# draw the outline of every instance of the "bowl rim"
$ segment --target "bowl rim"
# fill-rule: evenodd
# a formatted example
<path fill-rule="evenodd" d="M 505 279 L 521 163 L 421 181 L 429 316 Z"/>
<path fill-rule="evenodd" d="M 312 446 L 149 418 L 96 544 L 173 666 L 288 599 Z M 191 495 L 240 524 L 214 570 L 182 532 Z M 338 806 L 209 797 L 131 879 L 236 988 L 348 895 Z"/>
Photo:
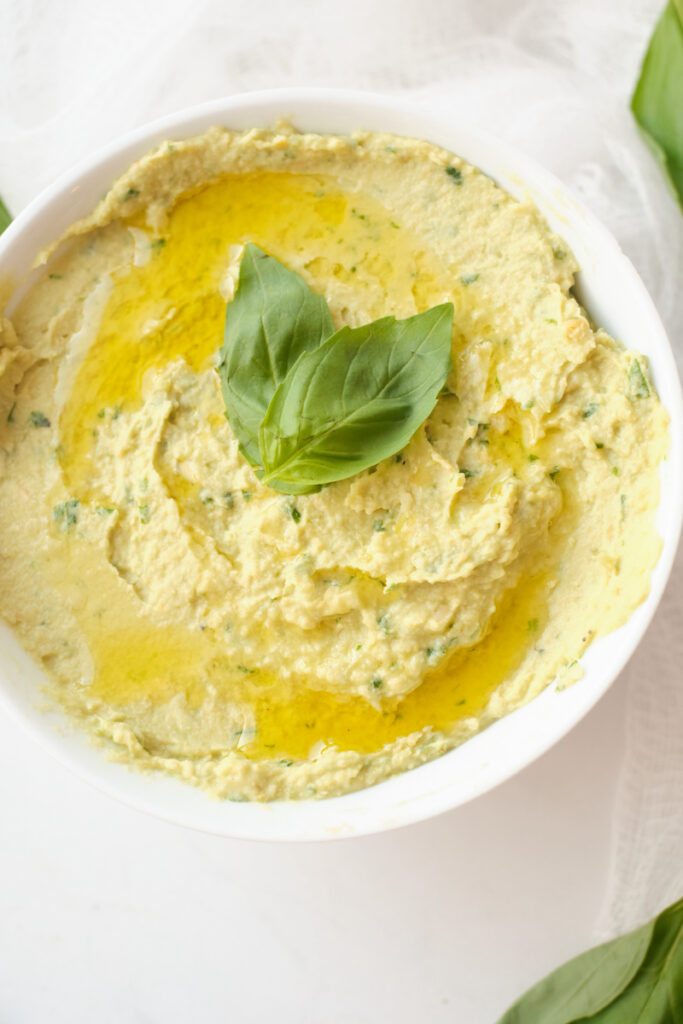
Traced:
<path fill-rule="evenodd" d="M 531 736 L 524 750 L 495 764 L 486 763 L 478 778 L 458 787 L 448 777 L 448 763 L 454 763 L 453 755 L 486 736 L 501 735 L 533 705 L 542 706 L 555 691 L 551 682 L 538 697 L 434 761 L 361 791 L 323 800 L 238 804 L 208 800 L 203 792 L 175 780 L 146 775 L 107 760 L 102 751 L 85 744 L 82 731 L 65 743 L 64 716 L 58 711 L 59 732 L 51 715 L 28 706 L 6 682 L 0 657 L 0 703 L 47 752 L 94 787 L 139 810 L 174 823 L 223 836 L 281 841 L 322 839 L 366 835 L 420 821 L 466 803 L 520 772 L 571 731 L 611 686 L 642 639 L 657 608 L 673 566 L 683 518 L 683 403 L 675 360 L 659 315 L 640 277 L 609 231 L 556 177 L 525 154 L 462 121 L 428 114 L 423 107 L 400 96 L 361 91 L 301 87 L 238 93 L 177 111 L 127 132 L 64 172 L 24 208 L 0 238 L 0 261 L 16 249 L 23 264 L 42 247 L 35 243 L 43 219 L 58 223 L 42 244 L 58 236 L 77 218 L 73 213 L 95 181 L 108 185 L 138 157 L 169 136 L 190 137 L 218 122 L 232 128 L 236 119 L 260 128 L 288 115 L 305 130 L 336 132 L 336 128 L 313 125 L 356 116 L 360 127 L 430 140 L 450 150 L 442 138 L 450 133 L 464 138 L 466 146 L 452 150 L 479 167 L 467 148 L 489 150 L 515 170 L 523 192 L 531 179 L 569 204 L 569 215 L 581 220 L 587 233 L 595 234 L 636 293 L 650 320 L 658 375 L 673 380 L 666 408 L 670 417 L 670 451 L 665 463 L 673 470 L 661 554 L 651 573 L 650 594 L 617 632 L 627 631 L 607 671 L 576 699 L 567 700 L 563 717 L 551 712 L 548 730 Z M 427 776 L 434 765 L 443 765 L 437 786 L 431 779 L 426 788 L 404 782 Z M 421 126 L 420 132 L 396 131 L 390 123 L 405 120 Z M 26 282 L 21 280 L 15 294 L 22 292 Z"/>

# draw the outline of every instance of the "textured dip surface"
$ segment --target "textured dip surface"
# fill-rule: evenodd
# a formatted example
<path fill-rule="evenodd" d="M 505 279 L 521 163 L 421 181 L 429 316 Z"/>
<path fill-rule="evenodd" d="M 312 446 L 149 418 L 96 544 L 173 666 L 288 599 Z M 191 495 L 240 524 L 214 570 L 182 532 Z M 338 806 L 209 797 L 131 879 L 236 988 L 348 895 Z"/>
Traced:
<path fill-rule="evenodd" d="M 232 800 L 323 797 L 370 785 L 447 751 L 556 680 L 562 686 L 581 675 L 576 661 L 592 639 L 621 625 L 646 595 L 661 543 L 654 530 L 659 464 L 667 449 L 667 417 L 650 382 L 646 360 L 593 326 L 571 293 L 576 262 L 531 204 L 518 203 L 466 162 L 427 143 L 375 133 L 344 137 L 308 135 L 282 127 L 240 134 L 217 128 L 187 141 L 166 143 L 131 167 L 87 218 L 45 256 L 45 272 L 0 327 L 0 612 L 51 678 L 51 693 L 117 758 L 143 769 L 163 770 Z M 359 325 L 387 314 L 405 318 L 446 300 L 455 303 L 452 373 L 432 415 L 402 452 L 369 471 L 295 499 L 262 486 L 241 454 L 224 413 L 215 361 L 244 243 L 253 242 L 302 275 L 328 302 L 336 325 Z"/>

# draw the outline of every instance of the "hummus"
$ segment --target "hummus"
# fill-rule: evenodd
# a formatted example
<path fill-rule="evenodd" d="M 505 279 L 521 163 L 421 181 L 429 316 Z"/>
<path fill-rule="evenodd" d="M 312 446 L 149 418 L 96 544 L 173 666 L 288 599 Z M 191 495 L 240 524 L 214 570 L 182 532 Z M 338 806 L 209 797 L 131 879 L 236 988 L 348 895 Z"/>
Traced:
<path fill-rule="evenodd" d="M 557 681 L 560 687 L 580 675 L 576 661 L 594 637 L 620 626 L 646 595 L 661 543 L 652 526 L 658 501 L 658 465 L 667 448 L 667 417 L 649 381 L 646 361 L 594 327 L 571 293 L 576 261 L 532 205 L 515 201 L 475 168 L 428 143 L 385 135 L 319 136 L 278 128 L 240 133 L 217 128 L 183 142 L 166 143 L 128 169 L 89 216 L 42 257 L 46 271 L 0 327 L 0 612 L 48 674 L 55 697 L 114 757 L 140 769 L 162 770 L 230 800 L 323 797 L 367 786 L 438 756 Z M 239 451 L 225 414 L 215 365 L 242 246 L 249 240 L 273 255 L 327 299 L 336 325 L 356 326 L 383 316 L 407 317 L 442 302 L 454 303 L 453 371 L 434 411 L 402 452 L 360 475 L 297 498 L 263 487 Z"/>

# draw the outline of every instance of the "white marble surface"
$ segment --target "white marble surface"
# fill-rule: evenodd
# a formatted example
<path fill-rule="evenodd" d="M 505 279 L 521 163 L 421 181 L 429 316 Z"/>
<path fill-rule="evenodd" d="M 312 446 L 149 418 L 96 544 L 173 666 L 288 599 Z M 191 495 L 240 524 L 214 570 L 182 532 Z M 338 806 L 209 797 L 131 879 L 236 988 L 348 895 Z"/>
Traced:
<path fill-rule="evenodd" d="M 491 1024 L 510 1001 L 541 974 L 593 942 L 606 891 L 615 882 L 610 850 L 618 783 L 626 754 L 625 721 L 635 728 L 624 677 L 582 724 L 551 752 L 493 793 L 436 820 L 383 836 L 323 845 L 258 845 L 190 833 L 132 811 L 93 791 L 52 761 L 0 713 L 0 1021 L 4 1024 L 120 1024 L 173 1024 L 191 1019 L 323 1024 L 428 1021 Z M 641 147 L 626 104 L 660 0 L 578 0 L 567 6 L 544 0 L 263 0 L 249 6 L 230 0 L 0 0 L 0 192 L 16 212 L 69 164 L 125 130 L 168 111 L 230 92 L 277 85 L 308 84 L 406 91 L 430 108 L 468 119 L 520 146 L 572 185 L 617 235 L 652 290 L 666 322 L 680 344 L 681 235 L 677 212 Z M 648 656 L 643 648 L 637 674 L 647 676 Z M 671 630 L 677 614 L 670 600 Z"/>

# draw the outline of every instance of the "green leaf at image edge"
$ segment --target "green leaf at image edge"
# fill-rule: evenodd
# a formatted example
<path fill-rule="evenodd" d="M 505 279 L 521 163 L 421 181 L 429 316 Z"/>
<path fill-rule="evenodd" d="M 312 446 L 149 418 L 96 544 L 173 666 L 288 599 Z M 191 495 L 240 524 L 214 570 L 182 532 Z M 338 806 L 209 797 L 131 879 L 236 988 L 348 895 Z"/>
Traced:
<path fill-rule="evenodd" d="M 432 411 L 451 368 L 451 350 L 454 307 L 449 302 L 401 321 L 389 316 L 357 328 L 344 327 L 316 349 L 305 352 L 275 392 L 259 432 L 264 483 L 287 493 L 295 493 L 294 488 L 319 486 L 347 478 L 373 466 L 403 448 Z"/>
<path fill-rule="evenodd" d="M 683 0 L 669 0 L 656 26 L 643 62 L 641 74 L 631 101 L 631 109 L 647 143 L 654 154 L 683 209 Z"/>
<path fill-rule="evenodd" d="M 309 349 L 317 347 L 334 332 L 334 325 L 325 298 L 314 293 L 302 278 L 252 243 L 247 243 L 241 259 L 238 285 L 233 299 L 227 306 L 224 338 L 219 369 L 223 396 L 231 427 L 239 442 L 241 451 L 252 465 L 259 466 L 258 431 L 276 388 L 300 356 Z"/>
<path fill-rule="evenodd" d="M 655 919 L 653 935 L 645 958 L 632 981 L 617 999 L 612 1002 L 602 1011 L 590 1019 L 593 1024 L 680 1024 L 683 1020 L 683 899 L 663 912 Z"/>
<path fill-rule="evenodd" d="M 594 1024 L 675 1024 L 683 1020 L 683 898 L 642 927 L 621 937 L 587 951 L 556 970 L 532 988 L 501 1017 L 497 1024 L 576 1024 L 589 1021 Z"/>
<path fill-rule="evenodd" d="M 2 234 L 12 221 L 12 217 L 2 199 L 0 197 L 0 234 Z"/>

